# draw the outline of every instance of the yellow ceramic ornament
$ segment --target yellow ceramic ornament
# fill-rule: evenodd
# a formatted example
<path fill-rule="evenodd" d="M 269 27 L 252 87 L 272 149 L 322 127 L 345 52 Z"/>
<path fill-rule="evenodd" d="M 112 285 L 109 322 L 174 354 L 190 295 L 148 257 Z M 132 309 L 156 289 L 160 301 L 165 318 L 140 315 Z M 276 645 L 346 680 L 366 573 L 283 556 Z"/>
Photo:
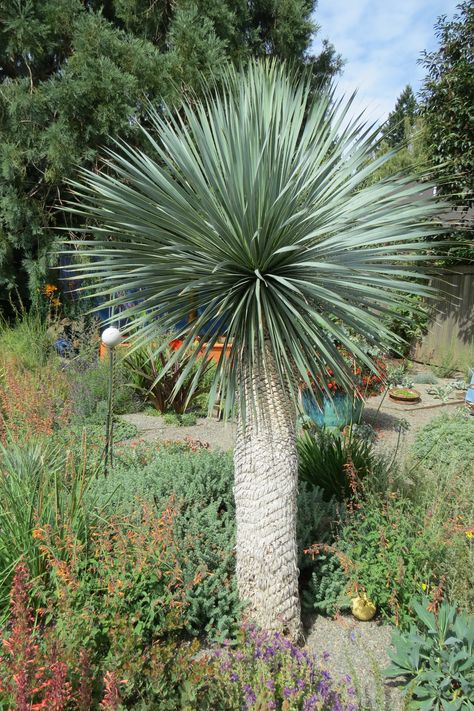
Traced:
<path fill-rule="evenodd" d="M 372 601 L 368 599 L 364 592 L 356 597 L 352 599 L 352 612 L 355 618 L 362 621 L 369 621 L 375 616 L 376 612 L 376 606 Z"/>

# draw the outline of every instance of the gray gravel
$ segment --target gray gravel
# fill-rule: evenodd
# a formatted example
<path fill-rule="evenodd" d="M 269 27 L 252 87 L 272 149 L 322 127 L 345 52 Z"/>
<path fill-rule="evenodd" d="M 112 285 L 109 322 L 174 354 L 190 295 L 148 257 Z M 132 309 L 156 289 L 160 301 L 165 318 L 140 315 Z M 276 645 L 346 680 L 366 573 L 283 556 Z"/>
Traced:
<path fill-rule="evenodd" d="M 234 445 L 236 427 L 234 423 L 225 423 L 213 418 L 206 418 L 198 419 L 197 424 L 193 426 L 177 426 L 167 425 L 161 416 L 151 416 L 138 413 L 134 414 L 121 415 L 122 419 L 135 425 L 138 429 L 138 438 L 148 442 L 155 441 L 183 441 L 188 438 L 195 439 L 208 444 L 211 449 L 231 450 Z"/>
<path fill-rule="evenodd" d="M 308 624 L 306 647 L 319 657 L 324 652 L 330 653 L 326 666 L 335 679 L 342 679 L 346 675 L 350 676 L 365 708 L 375 711 L 400 711 L 404 708 L 401 687 L 395 680 L 383 680 L 382 671 L 390 664 L 387 650 L 391 642 L 392 627 L 374 622 L 361 622 L 350 616 L 342 616 L 334 619 L 318 616 Z"/>

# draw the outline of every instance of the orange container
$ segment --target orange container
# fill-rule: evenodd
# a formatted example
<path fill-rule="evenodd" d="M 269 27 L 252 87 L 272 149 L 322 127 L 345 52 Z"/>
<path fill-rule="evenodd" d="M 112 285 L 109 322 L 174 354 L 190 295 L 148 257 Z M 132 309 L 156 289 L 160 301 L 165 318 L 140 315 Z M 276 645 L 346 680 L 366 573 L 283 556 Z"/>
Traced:
<path fill-rule="evenodd" d="M 102 341 L 100 341 L 99 350 L 99 359 L 104 361 L 107 357 L 108 353 L 108 347 L 104 345 Z M 130 343 L 121 343 L 115 348 L 120 349 L 125 349 L 130 347 Z"/>
<path fill-rule="evenodd" d="M 211 349 L 209 358 L 217 362 L 218 362 L 224 349 L 224 343 L 215 343 L 212 349 Z M 106 360 L 108 352 L 108 347 L 104 345 L 101 340 L 99 348 L 99 356 L 100 360 Z M 118 349 L 130 348 L 131 343 L 122 343 L 117 346 Z M 225 350 L 226 357 L 228 357 L 230 350 L 230 346 L 228 345 Z M 182 345 L 180 341 L 178 345 Z M 178 344 L 178 340 L 176 343 Z"/>

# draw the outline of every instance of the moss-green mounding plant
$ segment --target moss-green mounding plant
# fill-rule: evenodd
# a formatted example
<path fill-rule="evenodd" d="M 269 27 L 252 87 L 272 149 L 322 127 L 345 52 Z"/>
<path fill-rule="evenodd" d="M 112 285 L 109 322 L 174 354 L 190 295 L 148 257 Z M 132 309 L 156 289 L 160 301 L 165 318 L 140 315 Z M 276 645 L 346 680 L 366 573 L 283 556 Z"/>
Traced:
<path fill-rule="evenodd" d="M 82 170 L 69 209 L 83 219 L 87 239 L 75 238 L 69 246 L 78 259 L 70 272 L 105 297 L 105 304 L 121 306 L 139 346 L 149 344 L 185 321 L 178 335 L 184 341 L 159 374 L 162 379 L 187 354 L 191 354 L 171 393 L 174 399 L 196 366 L 189 393 L 198 387 L 207 358 L 221 334 L 230 351 L 217 362 L 210 392 L 210 408 L 220 395 L 225 414 L 231 413 L 237 398 L 241 420 L 235 450 L 238 581 L 242 600 L 250 600 L 252 617 L 262 626 L 281 624 L 296 638 L 300 630 L 296 534 L 297 460 L 296 456 L 295 405 L 301 382 L 314 391 L 330 363 L 336 381 L 351 390 L 354 376 L 334 340 L 375 373 L 376 365 L 365 349 L 349 337 L 342 327 L 348 327 L 372 344 L 396 348 L 403 342 L 383 322 L 384 316 L 403 304 L 412 312 L 411 295 L 432 293 L 418 262 L 426 262 L 426 239 L 443 230 L 430 219 L 439 215 L 441 205 L 427 195 L 426 184 L 401 175 L 366 186 L 365 181 L 388 157 L 369 161 L 378 134 L 356 119 L 346 121 L 351 104 L 334 101 L 334 90 L 313 92 L 311 78 L 274 61 L 251 62 L 241 71 L 226 67 L 218 86 L 172 110 L 162 105 L 148 112 L 143 151 L 122 142 L 107 152 L 106 170 Z M 203 359 L 193 346 L 199 335 L 206 344 Z M 169 347 L 169 338 L 155 347 L 155 359 Z M 275 511 L 287 511 L 275 526 Z M 270 487 L 271 480 L 275 498 L 263 495 Z M 197 309 L 197 316 L 188 320 L 190 308 Z"/>
<path fill-rule="evenodd" d="M 333 498 L 339 501 L 350 498 L 358 484 L 362 480 L 380 464 L 370 442 L 356 437 L 347 437 L 330 431 L 322 430 L 314 434 L 307 431 L 298 439 L 299 471 L 299 478 L 311 486 L 317 486 L 322 488 L 324 492 L 324 500 L 329 501 Z"/>
<path fill-rule="evenodd" d="M 187 427 L 196 425 L 197 421 L 197 417 L 194 413 L 190 412 L 191 413 L 176 414 L 178 413 L 165 413 L 163 416 L 163 420 L 167 425 L 176 426 L 181 427 L 179 426 Z"/>
<path fill-rule="evenodd" d="M 457 612 L 455 607 L 443 602 L 436 613 L 430 611 L 428 600 L 424 599 L 422 603 L 413 600 L 412 606 L 416 614 L 416 620 L 409 633 L 403 634 L 394 630 L 393 639 L 394 650 L 388 650 L 392 664 L 385 672 L 385 676 L 389 678 L 404 676 L 407 681 L 407 693 L 410 700 L 408 708 L 420 711 L 474 711 L 474 616 Z"/>
<path fill-rule="evenodd" d="M 85 546 L 88 542 L 90 526 L 100 512 L 95 508 L 92 478 L 89 473 L 74 466 L 72 462 L 60 448 L 43 443 L 28 442 L 18 443 L 11 442 L 4 446 L 0 446 L 0 616 L 7 612 L 9 589 L 16 564 L 22 557 L 34 578 L 43 576 L 46 569 L 41 538 L 34 533 L 52 526 L 58 539 L 72 537 Z"/>
<path fill-rule="evenodd" d="M 125 357 L 123 363 L 128 373 L 130 385 L 151 403 L 162 413 L 170 411 L 181 415 L 201 396 L 209 391 L 210 385 L 208 374 L 212 372 L 213 365 L 211 359 L 203 363 L 196 362 L 187 375 L 186 373 L 189 363 L 193 358 L 196 347 L 187 354 L 167 367 L 172 358 L 175 348 L 168 348 L 156 354 L 157 345 L 148 344 L 135 349 Z M 176 393 L 176 386 L 183 377 L 182 385 Z M 194 381 L 198 374 L 198 382 Z"/>
<path fill-rule="evenodd" d="M 350 599 L 346 592 L 348 581 L 347 575 L 342 568 L 337 556 L 333 553 L 320 553 L 317 558 L 308 588 L 303 593 L 303 605 L 309 611 L 332 616 L 343 610 L 350 609 Z"/>
<path fill-rule="evenodd" d="M 452 414 L 443 414 L 431 421 L 418 433 L 415 443 L 414 452 L 416 460 L 422 463 L 424 467 L 431 468 L 472 466 L 474 434 L 474 420 L 464 408 Z"/>
<path fill-rule="evenodd" d="M 424 373 L 419 373 L 414 375 L 412 380 L 413 384 L 426 384 L 435 385 L 439 382 L 437 377 L 431 372 Z"/>

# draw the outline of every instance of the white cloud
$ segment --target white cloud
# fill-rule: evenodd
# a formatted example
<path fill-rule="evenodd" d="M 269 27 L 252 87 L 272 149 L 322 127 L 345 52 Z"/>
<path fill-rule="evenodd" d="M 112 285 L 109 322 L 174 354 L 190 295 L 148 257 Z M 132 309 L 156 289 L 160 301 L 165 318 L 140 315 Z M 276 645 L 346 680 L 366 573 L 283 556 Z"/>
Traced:
<path fill-rule="evenodd" d="M 457 0 L 370 0 L 320 0 L 316 13 L 316 19 L 321 28 L 315 44 L 316 51 L 322 38 L 328 38 L 347 61 L 342 75 L 338 81 L 338 93 L 350 94 L 357 89 L 358 95 L 352 111 L 352 115 L 365 108 L 368 120 L 384 121 L 405 86 L 410 83 L 416 93 L 425 72 L 417 62 L 423 49 L 435 49 L 437 43 L 434 33 L 434 23 L 440 14 L 454 15 Z"/>

